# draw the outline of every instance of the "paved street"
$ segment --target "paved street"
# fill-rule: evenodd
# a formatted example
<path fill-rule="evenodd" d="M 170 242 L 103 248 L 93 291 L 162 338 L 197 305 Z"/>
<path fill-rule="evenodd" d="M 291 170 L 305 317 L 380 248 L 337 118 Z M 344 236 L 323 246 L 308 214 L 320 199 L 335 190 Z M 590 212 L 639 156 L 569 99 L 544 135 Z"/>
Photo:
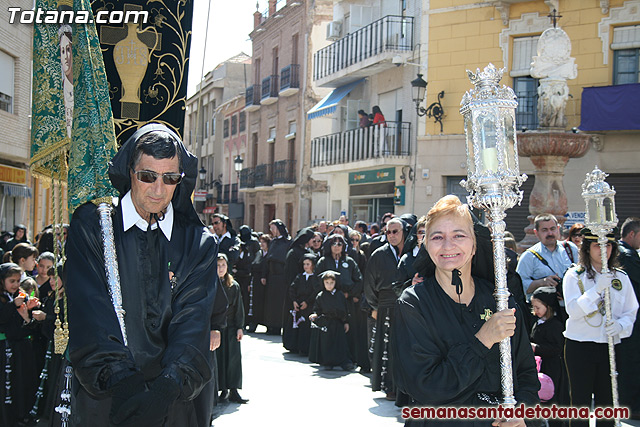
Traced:
<path fill-rule="evenodd" d="M 368 427 L 402 425 L 399 408 L 395 407 L 393 403 L 385 400 L 382 392 L 371 392 L 368 376 L 362 375 L 356 371 L 349 373 L 336 369 L 330 371 L 322 369 L 301 356 L 289 354 L 282 346 L 280 337 L 264 335 L 264 327 L 258 327 L 258 333 L 245 336 L 242 341 L 243 363 L 243 388 L 240 394 L 251 401 L 245 405 L 230 403 L 221 405 L 215 409 L 217 417 L 212 424 L 217 427 L 231 427 L 279 423 L 283 425 L 303 424 L 310 427 L 319 426 L 364 425 Z M 639 421 L 624 420 L 622 427 L 640 427 Z M 590 427 L 596 426 L 593 419 Z"/>
<path fill-rule="evenodd" d="M 354 371 L 349 373 L 338 368 L 330 371 L 322 369 L 301 356 L 288 354 L 282 346 L 280 337 L 268 336 L 263 333 L 255 333 L 244 337 L 242 342 L 243 364 L 243 388 L 240 394 L 251 401 L 247 405 L 241 405 L 232 403 L 224 405 L 216 411 L 218 416 L 213 423 L 216 427 L 258 425 L 263 424 L 272 425 L 276 422 L 283 425 L 329 426 L 356 425 L 367 425 L 368 427 L 400 425 L 399 410 L 393 403 L 385 400 L 382 392 L 371 392 L 369 378 Z M 263 332 L 264 328 L 257 328 L 259 332 Z"/>

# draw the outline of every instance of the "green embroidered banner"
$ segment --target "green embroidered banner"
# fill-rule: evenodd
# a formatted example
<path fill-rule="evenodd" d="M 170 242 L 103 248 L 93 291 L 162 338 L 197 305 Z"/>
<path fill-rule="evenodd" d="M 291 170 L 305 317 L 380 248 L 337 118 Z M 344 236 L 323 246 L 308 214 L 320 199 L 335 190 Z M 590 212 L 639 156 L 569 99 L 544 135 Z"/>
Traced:
<path fill-rule="evenodd" d="M 115 193 L 108 178 L 108 162 L 116 154 L 117 148 L 107 80 L 95 24 L 36 24 L 34 31 L 34 50 L 31 166 L 35 173 L 67 181 L 69 213 L 87 201 L 109 201 Z M 46 10 L 58 9 L 57 0 L 38 0 L 36 6 Z M 73 7 L 75 11 L 91 11 L 89 0 L 74 0 Z"/>

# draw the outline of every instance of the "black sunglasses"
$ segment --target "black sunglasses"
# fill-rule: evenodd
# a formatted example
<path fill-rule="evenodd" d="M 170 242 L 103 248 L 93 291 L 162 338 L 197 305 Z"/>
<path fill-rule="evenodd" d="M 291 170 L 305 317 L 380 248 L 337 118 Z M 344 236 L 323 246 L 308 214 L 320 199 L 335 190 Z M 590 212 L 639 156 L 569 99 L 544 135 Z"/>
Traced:
<path fill-rule="evenodd" d="M 160 174 L 156 172 L 152 171 L 143 170 L 141 171 L 133 171 L 139 181 L 145 183 L 154 183 L 160 175 L 162 176 L 162 180 L 164 184 L 169 185 L 176 185 L 180 183 L 184 177 L 184 173 L 168 173 Z"/>

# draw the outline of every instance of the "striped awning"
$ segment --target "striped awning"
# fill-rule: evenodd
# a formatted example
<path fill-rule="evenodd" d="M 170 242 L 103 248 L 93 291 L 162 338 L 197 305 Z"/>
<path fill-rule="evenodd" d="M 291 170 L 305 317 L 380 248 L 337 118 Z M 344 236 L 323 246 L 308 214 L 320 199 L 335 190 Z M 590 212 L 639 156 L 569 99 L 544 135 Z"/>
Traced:
<path fill-rule="evenodd" d="M 30 187 L 3 183 L 1 185 L 3 194 L 8 196 L 15 197 L 32 198 L 32 191 Z"/>
<path fill-rule="evenodd" d="M 335 89 L 308 111 L 307 116 L 309 120 L 319 117 L 331 114 L 336 111 L 338 103 L 346 96 L 357 86 L 365 80 L 365 77 L 356 81 Z"/>

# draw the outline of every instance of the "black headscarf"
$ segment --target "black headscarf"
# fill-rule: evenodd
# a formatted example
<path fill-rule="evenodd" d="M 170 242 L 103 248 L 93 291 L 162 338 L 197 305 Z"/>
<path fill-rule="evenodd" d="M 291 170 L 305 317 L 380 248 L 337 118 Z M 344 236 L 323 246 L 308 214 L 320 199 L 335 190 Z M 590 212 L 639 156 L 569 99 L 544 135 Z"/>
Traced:
<path fill-rule="evenodd" d="M 172 200 L 173 209 L 184 221 L 203 226 L 194 208 L 191 198 L 196 182 L 198 171 L 198 162 L 197 157 L 187 151 L 182 141 L 176 133 L 164 125 L 156 123 L 150 123 L 140 128 L 125 142 L 109 164 L 109 177 L 113 185 L 122 197 L 131 189 L 130 165 L 137 141 L 144 135 L 156 131 L 167 132 L 175 140 L 180 159 L 180 169 L 185 175 L 181 183 L 176 186 Z"/>
<path fill-rule="evenodd" d="M 537 299 L 541 301 L 546 305 L 552 308 L 556 316 L 561 316 L 561 311 L 559 303 L 557 296 L 557 288 L 550 286 L 537 288 L 533 293 L 531 297 Z"/>
<path fill-rule="evenodd" d="M 303 248 L 315 235 L 313 229 L 307 227 L 300 230 L 292 241 L 289 247 L 292 248 L 297 246 Z"/>
<path fill-rule="evenodd" d="M 252 232 L 251 228 L 247 225 L 242 225 L 239 229 L 239 237 L 241 241 L 245 243 L 249 242 L 252 238 Z"/>
<path fill-rule="evenodd" d="M 277 227 L 279 231 L 281 236 L 285 239 L 289 238 L 289 233 L 284 223 L 279 219 L 276 219 L 271 222 Z"/>

